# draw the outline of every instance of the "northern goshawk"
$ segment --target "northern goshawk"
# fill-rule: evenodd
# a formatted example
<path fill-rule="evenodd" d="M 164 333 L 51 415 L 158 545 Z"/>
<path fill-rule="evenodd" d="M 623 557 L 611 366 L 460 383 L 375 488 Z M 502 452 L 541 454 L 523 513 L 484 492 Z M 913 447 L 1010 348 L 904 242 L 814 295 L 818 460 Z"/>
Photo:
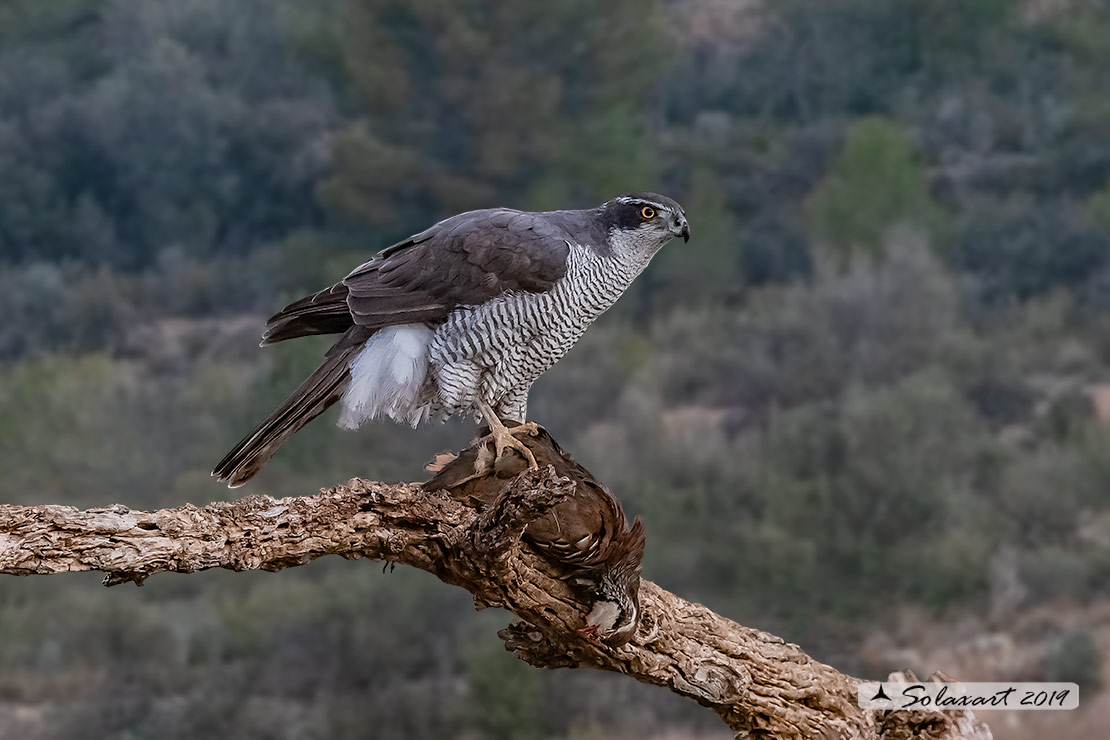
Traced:
<path fill-rule="evenodd" d="M 380 252 L 330 288 L 292 303 L 269 320 L 262 346 L 309 335 L 342 334 L 320 367 L 216 465 L 213 474 L 233 488 L 251 479 L 293 434 L 336 402 L 342 403 L 338 426 L 353 430 L 366 420 L 385 417 L 415 426 L 425 420 L 460 414 L 480 414 L 489 425 L 497 459 L 512 447 L 534 466 L 532 452 L 512 435 L 535 430 L 525 422 L 529 389 L 535 380 L 566 353 L 600 314 L 615 302 L 663 245 L 676 236 L 690 239 L 684 209 L 670 198 L 648 192 L 621 195 L 594 209 L 533 213 L 500 208 L 461 213 Z M 509 430 L 501 419 L 522 423 Z"/>

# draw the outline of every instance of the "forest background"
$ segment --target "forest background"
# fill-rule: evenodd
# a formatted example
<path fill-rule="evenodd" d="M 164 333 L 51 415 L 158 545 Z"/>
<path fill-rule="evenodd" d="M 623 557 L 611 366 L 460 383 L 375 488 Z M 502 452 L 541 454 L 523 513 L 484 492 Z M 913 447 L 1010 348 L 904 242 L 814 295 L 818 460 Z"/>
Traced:
<path fill-rule="evenodd" d="M 627 189 L 665 192 L 686 205 L 694 239 L 670 245 L 626 295 L 534 389 L 530 412 L 648 524 L 645 577 L 741 622 L 779 633 L 841 669 L 874 678 L 904 667 L 974 678 L 1079 680 L 1085 709 L 1052 718 L 1056 732 L 1106 726 L 1110 700 L 1098 692 L 1110 637 L 1110 236 L 1110 7 L 1104 2 L 989 0 L 699 0 L 521 3 L 373 0 L 5 0 L 0 6 L 0 502 L 146 508 L 205 503 L 239 494 L 302 495 L 353 476 L 418 481 L 424 460 L 467 441 L 469 421 L 417 430 L 381 423 L 350 435 L 323 421 L 304 430 L 248 488 L 231 495 L 207 476 L 215 460 L 316 365 L 326 344 L 305 340 L 262 351 L 255 346 L 265 318 L 290 300 L 330 284 L 381 248 L 459 210 L 500 205 L 531 209 L 592 206 Z M 0 581 L 0 738 L 235 739 L 680 737 L 720 733 L 716 720 L 678 698 L 609 674 L 537 671 L 511 658 L 494 634 L 507 615 L 473 611 L 468 595 L 408 569 L 386 574 L 364 562 L 322 561 L 286 572 L 153 577 L 143 589 L 102 589 L 95 575 Z M 996 726 L 996 738 L 1039 737 L 1049 719 L 1023 717 Z"/>

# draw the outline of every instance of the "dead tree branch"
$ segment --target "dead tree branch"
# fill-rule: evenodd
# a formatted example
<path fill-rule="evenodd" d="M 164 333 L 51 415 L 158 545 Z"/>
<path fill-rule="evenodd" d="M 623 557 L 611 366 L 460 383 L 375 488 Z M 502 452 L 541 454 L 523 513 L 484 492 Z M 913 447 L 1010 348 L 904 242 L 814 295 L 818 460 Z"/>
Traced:
<path fill-rule="evenodd" d="M 549 467 L 517 476 L 493 504 L 476 509 L 443 492 L 428 493 L 418 484 L 385 484 L 355 479 L 312 496 L 278 499 L 255 495 L 234 502 L 142 512 L 119 506 L 84 511 L 64 506 L 0 506 L 0 573 L 22 576 L 93 570 L 105 572 L 105 585 L 142 581 L 158 572 L 190 573 L 211 568 L 273 571 L 306 564 L 324 555 L 387 561 L 418 567 L 471 592 L 478 608 L 497 605 L 514 613 L 521 620 L 500 632 L 508 647 L 520 658 L 540 668 L 586 667 L 619 672 L 684 695 L 715 711 L 740 738 L 808 738 L 986 740 L 991 737 L 988 727 L 966 712 L 869 712 L 856 707 L 856 680 L 808 657 L 799 647 L 764 632 L 744 627 L 643 580 L 639 591 L 641 622 L 631 643 L 614 649 L 583 638 L 575 631 L 582 625 L 583 607 L 555 568 L 520 539 L 525 527 L 570 495 L 575 484 Z"/>

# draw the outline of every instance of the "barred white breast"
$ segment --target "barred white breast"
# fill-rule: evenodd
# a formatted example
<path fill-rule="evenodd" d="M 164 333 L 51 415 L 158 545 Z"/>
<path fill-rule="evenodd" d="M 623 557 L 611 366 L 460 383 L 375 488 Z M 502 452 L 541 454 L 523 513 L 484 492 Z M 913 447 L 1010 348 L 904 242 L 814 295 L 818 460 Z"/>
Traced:
<path fill-rule="evenodd" d="M 548 293 L 512 293 L 478 306 L 459 309 L 436 331 L 430 349 L 433 385 L 424 400 L 436 404 L 436 412 L 450 414 L 472 411 L 478 400 L 488 404 L 504 418 L 525 420 L 528 389 L 538 377 L 553 366 L 577 341 L 598 316 L 613 305 L 646 265 L 649 259 L 629 259 L 623 255 L 603 256 L 590 249 L 571 243 L 567 273 Z"/>

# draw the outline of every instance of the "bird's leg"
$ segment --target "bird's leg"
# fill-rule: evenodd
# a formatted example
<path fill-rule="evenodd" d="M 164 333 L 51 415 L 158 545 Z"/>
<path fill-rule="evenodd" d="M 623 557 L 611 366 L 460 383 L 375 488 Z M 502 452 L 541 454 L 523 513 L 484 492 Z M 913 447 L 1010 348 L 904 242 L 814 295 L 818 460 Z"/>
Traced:
<path fill-rule="evenodd" d="M 525 422 L 511 429 L 506 427 L 486 403 L 479 401 L 477 405 L 479 411 L 487 422 L 490 428 L 490 433 L 482 440 L 488 439 L 492 440 L 495 450 L 495 463 L 503 457 L 505 450 L 511 448 L 519 452 L 528 463 L 530 469 L 538 469 L 538 465 L 533 454 L 529 448 L 517 439 L 515 435 L 526 434 L 533 436 L 538 435 L 538 426 L 533 422 Z"/>

